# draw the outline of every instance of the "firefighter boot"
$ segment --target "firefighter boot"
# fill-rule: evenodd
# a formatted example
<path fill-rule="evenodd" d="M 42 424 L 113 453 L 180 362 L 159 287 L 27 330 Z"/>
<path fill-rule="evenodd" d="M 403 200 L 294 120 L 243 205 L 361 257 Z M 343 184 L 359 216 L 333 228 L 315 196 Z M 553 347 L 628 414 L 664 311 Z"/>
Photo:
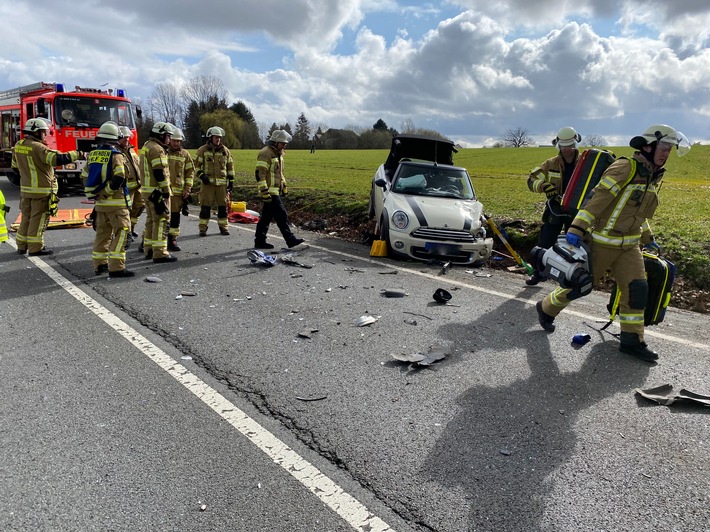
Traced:
<path fill-rule="evenodd" d="M 540 301 L 536 303 L 536 309 L 538 316 L 539 322 L 541 326 L 545 331 L 550 333 L 555 331 L 554 317 L 549 315 L 544 312 L 542 306 L 542 302 Z"/>
<path fill-rule="evenodd" d="M 620 336 L 620 345 L 619 349 L 622 353 L 631 355 L 648 362 L 655 362 L 658 357 L 657 353 L 649 349 L 646 343 L 639 340 L 638 334 L 621 331 Z"/>
<path fill-rule="evenodd" d="M 226 235 L 226 236 L 230 235 L 229 229 L 228 226 L 220 226 L 219 228 L 221 236 L 222 235 Z"/>
<path fill-rule="evenodd" d="M 172 235 L 168 235 L 168 240 L 167 249 L 170 251 L 181 251 L 181 247 L 177 244 L 177 237 Z"/>

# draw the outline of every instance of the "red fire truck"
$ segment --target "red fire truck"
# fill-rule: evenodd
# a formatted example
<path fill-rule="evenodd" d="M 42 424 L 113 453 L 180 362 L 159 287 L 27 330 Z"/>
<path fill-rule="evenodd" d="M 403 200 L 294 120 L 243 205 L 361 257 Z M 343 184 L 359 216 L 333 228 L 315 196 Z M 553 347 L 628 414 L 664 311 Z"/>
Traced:
<path fill-rule="evenodd" d="M 0 173 L 4 173 L 14 184 L 19 186 L 19 175 L 11 169 L 11 149 L 18 140 L 25 135 L 21 131 L 27 119 L 37 117 L 46 119 L 50 126 L 50 133 L 45 140 L 51 148 L 64 152 L 72 150 L 89 151 L 97 147 L 95 136 L 101 124 L 109 120 L 128 127 L 133 131 L 133 145 L 138 146 L 134 112 L 140 117 L 140 108 L 134 106 L 126 96 L 124 89 L 106 90 L 75 86 L 75 91 L 67 91 L 62 83 L 52 83 L 39 82 L 0 92 Z M 61 184 L 80 180 L 80 174 L 85 161 L 79 161 L 56 169 L 56 174 Z"/>

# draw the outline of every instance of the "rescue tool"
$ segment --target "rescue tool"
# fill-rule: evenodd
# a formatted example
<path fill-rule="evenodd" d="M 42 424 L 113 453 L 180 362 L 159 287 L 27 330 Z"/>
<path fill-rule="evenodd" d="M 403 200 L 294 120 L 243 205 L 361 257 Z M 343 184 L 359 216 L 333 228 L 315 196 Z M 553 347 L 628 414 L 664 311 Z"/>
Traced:
<path fill-rule="evenodd" d="M 503 243 L 513 258 L 519 266 L 523 267 L 528 275 L 532 275 L 534 271 L 534 268 L 523 260 L 517 252 L 513 249 L 508 240 L 504 234 L 490 217 L 486 216 L 485 215 L 486 221 L 491 228 L 494 233 Z"/>

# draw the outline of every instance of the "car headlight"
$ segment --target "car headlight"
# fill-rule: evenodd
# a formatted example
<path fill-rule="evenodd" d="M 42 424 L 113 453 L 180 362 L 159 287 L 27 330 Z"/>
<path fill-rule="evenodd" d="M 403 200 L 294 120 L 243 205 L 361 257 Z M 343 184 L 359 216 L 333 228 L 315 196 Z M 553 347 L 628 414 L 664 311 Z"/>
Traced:
<path fill-rule="evenodd" d="M 407 228 L 409 224 L 409 218 L 407 214 L 403 211 L 395 211 L 392 216 L 392 223 L 394 227 L 400 230 L 403 230 Z"/>

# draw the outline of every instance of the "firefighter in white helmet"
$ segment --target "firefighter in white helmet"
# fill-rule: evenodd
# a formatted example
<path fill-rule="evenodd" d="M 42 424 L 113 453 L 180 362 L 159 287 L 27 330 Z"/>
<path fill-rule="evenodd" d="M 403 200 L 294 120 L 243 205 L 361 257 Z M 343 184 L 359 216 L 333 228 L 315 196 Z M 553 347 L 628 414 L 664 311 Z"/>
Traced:
<path fill-rule="evenodd" d="M 288 247 L 294 247 L 305 241 L 295 236 L 291 230 L 287 213 L 280 196 L 286 196 L 288 192 L 283 170 L 283 153 L 287 145 L 291 140 L 291 135 L 283 130 L 274 130 L 267 144 L 258 154 L 255 173 L 258 190 L 263 202 L 263 208 L 255 231 L 255 248 L 260 249 L 272 249 L 274 246 L 266 241 L 270 223 L 274 219 L 285 240 Z"/>
<path fill-rule="evenodd" d="M 155 122 L 149 134 L 149 139 L 145 142 L 140 151 L 140 163 L 142 195 L 145 203 L 146 213 L 146 219 L 141 246 L 146 259 L 151 259 L 156 263 L 176 262 L 177 257 L 170 255 L 167 249 L 167 238 L 170 196 L 171 192 L 168 159 L 166 150 L 175 127 L 165 122 Z"/>
<path fill-rule="evenodd" d="M 563 228 L 565 232 L 569 226 L 570 218 L 562 214 L 561 199 L 573 173 L 579 157 L 579 151 L 576 145 L 581 141 L 581 137 L 573 127 L 567 126 L 560 129 L 551 143 L 559 149 L 558 155 L 548 159 L 530 172 L 527 183 L 530 190 L 536 193 L 545 193 L 547 201 L 542 218 L 542 224 L 537 246 L 546 249 L 552 247 Z M 533 286 L 546 279 L 541 272 L 540 265 L 535 265 L 535 270 L 531 277 L 526 281 L 526 285 Z"/>
<path fill-rule="evenodd" d="M 95 199 L 95 216 L 93 224 L 95 231 L 95 236 L 92 251 L 92 260 L 96 276 L 108 271 L 109 277 L 133 277 L 135 272 L 126 269 L 126 248 L 130 231 L 130 213 L 131 205 L 126 176 L 126 158 L 119 148 L 119 140 L 124 136 L 116 123 L 109 121 L 101 125 L 96 136 L 98 147 L 89 153 L 87 163 L 82 172 L 82 178 L 85 184 L 85 192 L 88 197 Z"/>
<path fill-rule="evenodd" d="M 591 244 L 591 266 L 595 285 L 610 271 L 621 292 L 619 308 L 620 330 L 620 351 L 653 363 L 659 356 L 644 342 L 644 310 L 649 297 L 641 246 L 660 252 L 660 246 L 656 243 L 649 223 L 658 205 L 658 194 L 665 171 L 664 166 L 673 146 L 679 156 L 684 156 L 691 147 L 686 137 L 668 125 L 657 124 L 651 126 L 641 135 L 632 138 L 629 145 L 636 150 L 631 158 L 620 157 L 607 168 L 591 197 L 577 214 L 565 236 L 570 245 L 579 246 L 583 239 Z M 540 325 L 548 332 L 555 331 L 554 319 L 577 295 L 569 289 L 557 288 L 536 305 Z"/>
<path fill-rule="evenodd" d="M 207 142 L 197 150 L 194 163 L 195 175 L 201 182 L 200 195 L 199 236 L 206 236 L 212 207 L 217 206 L 217 220 L 220 234 L 229 235 L 228 223 L 227 196 L 233 187 L 235 174 L 234 169 L 234 162 L 230 150 L 222 143 L 226 132 L 221 127 L 213 126 L 206 131 Z"/>
<path fill-rule="evenodd" d="M 187 199 L 190 195 L 193 183 L 194 165 L 191 155 L 182 145 L 185 137 L 181 129 L 176 128 L 170 140 L 170 144 L 167 151 L 171 183 L 170 214 L 168 237 L 168 251 L 180 251 L 181 249 L 177 243 L 177 239 L 180 233 L 181 212 L 187 213 Z"/>
<path fill-rule="evenodd" d="M 130 215 L 131 221 L 131 229 L 129 233 L 129 242 L 139 235 L 134 231 L 139 219 L 145 207 L 141 191 L 140 168 L 140 160 L 131 141 L 134 135 L 130 128 L 126 126 L 118 126 L 123 136 L 118 141 L 119 148 L 125 157 L 126 163 L 125 167 L 127 183 L 132 206 Z"/>
<path fill-rule="evenodd" d="M 44 141 L 50 130 L 48 122 L 41 118 L 31 118 L 26 121 L 23 131 L 24 137 L 12 148 L 12 168 L 20 173 L 20 200 L 21 222 L 16 236 L 17 250 L 20 254 L 28 253 L 32 256 L 51 255 L 52 251 L 44 247 L 44 233 L 51 216 L 57 213 L 58 197 L 58 185 L 53 168 L 85 158 L 84 154 L 78 151 L 60 152 L 49 148 Z"/>

